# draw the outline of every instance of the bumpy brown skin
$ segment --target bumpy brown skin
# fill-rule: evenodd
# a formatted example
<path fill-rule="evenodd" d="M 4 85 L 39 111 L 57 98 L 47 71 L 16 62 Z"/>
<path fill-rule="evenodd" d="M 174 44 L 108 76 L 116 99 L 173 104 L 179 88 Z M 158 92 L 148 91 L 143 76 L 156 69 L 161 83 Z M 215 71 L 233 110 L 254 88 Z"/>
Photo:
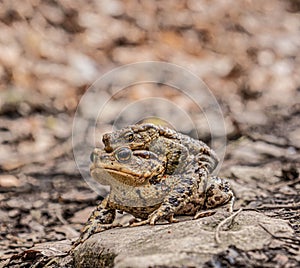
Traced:
<path fill-rule="evenodd" d="M 111 154 L 96 148 L 91 155 L 92 164 L 90 168 L 92 176 L 98 181 L 103 184 L 111 186 L 111 192 L 102 202 L 91 215 L 84 228 L 79 239 L 75 242 L 74 247 L 86 240 L 90 235 L 113 227 L 113 221 L 115 217 L 116 210 L 128 212 L 134 216 L 143 220 L 132 225 L 154 224 L 159 220 L 164 219 L 170 222 L 175 222 L 174 215 L 193 215 L 197 218 L 197 212 L 208 209 L 227 204 L 232 211 L 234 196 L 227 181 L 216 177 L 208 177 L 207 169 L 197 166 L 192 157 L 188 164 L 180 170 L 180 174 L 170 175 L 166 174 L 166 163 L 159 158 L 155 153 L 145 150 L 138 150 L 132 151 L 128 146 L 116 148 Z"/>
<path fill-rule="evenodd" d="M 132 150 L 148 150 L 153 152 L 158 155 L 158 157 L 166 162 L 166 174 L 175 174 L 181 172 L 181 166 L 185 164 L 188 158 L 195 158 L 195 162 L 200 167 L 205 167 L 210 174 L 215 169 L 218 163 L 218 158 L 214 151 L 203 142 L 192 138 L 169 128 L 149 123 L 141 124 L 129 126 L 111 133 L 107 133 L 103 135 L 103 143 L 106 145 L 104 149 L 108 152 L 111 152 L 117 148 L 125 145 L 129 146 Z"/>

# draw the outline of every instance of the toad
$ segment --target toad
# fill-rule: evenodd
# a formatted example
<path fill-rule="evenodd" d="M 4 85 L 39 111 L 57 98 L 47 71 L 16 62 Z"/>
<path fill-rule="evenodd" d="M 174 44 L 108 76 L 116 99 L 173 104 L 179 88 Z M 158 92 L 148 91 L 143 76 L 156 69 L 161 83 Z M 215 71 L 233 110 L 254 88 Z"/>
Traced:
<path fill-rule="evenodd" d="M 173 217 L 176 215 L 194 215 L 194 219 L 200 217 L 205 211 L 222 206 L 227 206 L 229 211 L 232 211 L 234 199 L 233 193 L 228 182 L 224 179 L 209 176 L 209 169 L 205 166 L 198 165 L 198 159 L 187 154 L 185 165 L 179 165 L 175 174 L 168 174 L 165 159 L 160 155 L 148 150 L 140 150 L 136 148 L 133 150 L 126 144 L 108 152 L 99 148 L 95 148 L 91 155 L 91 162 L 90 171 L 93 178 L 102 184 L 110 186 L 110 193 L 93 212 L 82 231 L 79 239 L 75 242 L 74 247 L 86 240 L 92 234 L 114 227 L 113 222 L 117 211 L 123 211 L 131 214 L 140 221 L 133 223 L 132 226 L 137 226 L 147 224 L 153 225 L 162 220 L 165 220 L 171 223 L 178 221 Z"/>

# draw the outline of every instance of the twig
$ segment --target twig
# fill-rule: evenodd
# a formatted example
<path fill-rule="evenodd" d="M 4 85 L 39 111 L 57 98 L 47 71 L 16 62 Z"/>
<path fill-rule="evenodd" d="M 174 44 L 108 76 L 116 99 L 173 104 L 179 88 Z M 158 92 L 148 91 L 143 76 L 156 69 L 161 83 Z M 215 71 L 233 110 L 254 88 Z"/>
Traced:
<path fill-rule="evenodd" d="M 55 210 L 55 212 L 56 216 L 61 223 L 65 225 L 69 224 L 68 223 L 63 217 L 61 211 L 59 210 Z"/>
<path fill-rule="evenodd" d="M 247 207 L 242 210 L 249 211 L 256 211 L 258 212 L 260 210 L 268 210 L 285 209 L 299 209 L 300 207 L 300 203 L 297 203 L 293 204 L 267 204 L 252 208 Z"/>
<path fill-rule="evenodd" d="M 272 238 L 280 240 L 285 240 L 285 241 L 289 240 L 292 242 L 289 242 L 297 245 L 300 245 L 300 240 L 296 238 L 290 237 L 281 236 L 275 235 L 268 230 L 263 224 L 259 223 L 259 226 L 269 234 Z"/>
<path fill-rule="evenodd" d="M 255 209 L 259 210 L 272 209 L 279 209 L 283 208 L 296 209 L 300 208 L 300 203 L 297 203 L 293 204 L 273 204 L 275 205 L 271 204 L 268 204 L 257 207 Z"/>
<path fill-rule="evenodd" d="M 299 183 L 300 182 L 300 178 L 297 179 L 286 184 L 289 186 L 293 186 Z"/>
<path fill-rule="evenodd" d="M 220 235 L 220 231 L 221 227 L 227 223 L 229 221 L 234 219 L 243 209 L 244 208 L 240 208 L 240 209 L 228 217 L 226 218 L 218 224 L 218 225 L 215 232 L 215 240 L 217 244 L 221 244 Z"/>
<path fill-rule="evenodd" d="M 274 185 L 273 188 L 274 189 L 279 189 L 283 187 L 284 186 L 292 186 L 300 182 L 300 178 L 297 178 L 289 182 L 279 182 L 279 183 Z M 279 177 L 280 179 L 280 176 L 276 176 Z"/>

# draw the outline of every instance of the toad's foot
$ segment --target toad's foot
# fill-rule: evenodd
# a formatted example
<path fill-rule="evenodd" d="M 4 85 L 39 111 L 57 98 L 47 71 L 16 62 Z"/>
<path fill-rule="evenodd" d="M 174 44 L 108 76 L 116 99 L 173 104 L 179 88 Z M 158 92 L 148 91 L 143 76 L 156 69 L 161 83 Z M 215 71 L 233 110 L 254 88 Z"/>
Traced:
<path fill-rule="evenodd" d="M 162 218 L 163 217 L 156 214 L 158 213 L 152 213 L 147 220 L 139 221 L 140 222 L 135 222 L 130 225 L 132 227 L 140 226 L 148 224 L 153 225 L 155 225 L 158 220 Z M 179 220 L 174 218 L 172 214 L 170 217 L 166 218 L 166 220 L 170 223 L 175 223 L 179 222 Z"/>
<path fill-rule="evenodd" d="M 135 227 L 149 224 L 150 223 L 150 219 L 146 219 L 148 220 L 138 221 L 140 222 L 135 222 L 130 224 L 130 227 Z"/>
<path fill-rule="evenodd" d="M 87 226 L 83 229 L 81 234 L 79 238 L 75 241 L 72 247 L 73 249 L 77 247 L 78 245 L 83 243 L 90 237 L 94 234 L 105 231 L 106 230 L 118 227 L 122 227 L 122 225 L 120 224 L 99 224 L 99 222 L 94 221 L 91 225 Z"/>
<path fill-rule="evenodd" d="M 218 211 L 214 210 L 209 210 L 207 211 L 203 211 L 197 212 L 195 216 L 192 218 L 195 220 L 201 218 L 208 217 L 213 215 Z"/>
<path fill-rule="evenodd" d="M 73 249 L 85 241 L 92 235 L 96 233 L 104 231 L 118 226 L 119 225 L 114 225 L 112 224 L 115 218 L 116 213 L 115 209 L 108 208 L 108 197 L 102 201 L 92 213 L 84 227 L 81 232 L 80 236 L 74 243 L 72 249 Z"/>

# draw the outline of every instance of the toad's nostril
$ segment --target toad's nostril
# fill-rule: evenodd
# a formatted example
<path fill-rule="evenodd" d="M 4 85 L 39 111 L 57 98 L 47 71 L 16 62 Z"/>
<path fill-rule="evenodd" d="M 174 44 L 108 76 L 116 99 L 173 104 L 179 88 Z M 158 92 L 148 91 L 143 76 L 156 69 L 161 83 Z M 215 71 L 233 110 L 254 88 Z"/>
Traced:
<path fill-rule="evenodd" d="M 113 148 L 109 145 L 105 145 L 104 149 L 107 153 L 111 153 L 113 150 Z"/>

